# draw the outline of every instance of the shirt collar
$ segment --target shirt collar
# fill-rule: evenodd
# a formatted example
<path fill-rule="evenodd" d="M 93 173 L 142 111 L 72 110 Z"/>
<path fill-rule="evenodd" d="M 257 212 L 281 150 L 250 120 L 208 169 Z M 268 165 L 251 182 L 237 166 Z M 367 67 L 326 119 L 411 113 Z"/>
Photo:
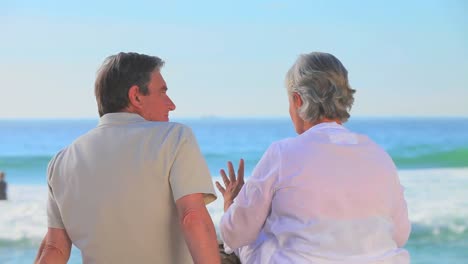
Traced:
<path fill-rule="evenodd" d="M 306 132 L 317 132 L 322 130 L 335 129 L 343 130 L 347 130 L 345 127 L 335 122 L 324 122 L 313 126 L 314 127 L 309 128 Z"/>
<path fill-rule="evenodd" d="M 116 113 L 108 113 L 101 117 L 99 121 L 99 126 L 106 125 L 121 124 L 125 124 L 141 122 L 145 122 L 146 120 L 142 117 L 139 115 L 135 113 L 123 112 L 118 112 Z"/>

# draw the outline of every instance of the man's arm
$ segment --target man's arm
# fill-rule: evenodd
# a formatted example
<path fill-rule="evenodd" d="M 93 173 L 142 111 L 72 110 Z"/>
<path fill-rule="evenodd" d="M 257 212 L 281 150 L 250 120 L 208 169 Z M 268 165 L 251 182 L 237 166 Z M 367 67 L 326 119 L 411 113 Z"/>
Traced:
<path fill-rule="evenodd" d="M 53 228 L 48 228 L 48 231 L 43 240 L 40 247 L 34 263 L 37 264 L 53 263 L 56 264 L 67 263 L 70 256 L 72 243 L 67 234 L 65 229 Z"/>
<path fill-rule="evenodd" d="M 220 257 L 218 251 L 218 247 L 216 235 L 213 223 L 204 203 L 203 194 L 199 193 L 184 196 L 176 201 L 181 227 L 187 244 L 195 264 L 200 263 L 220 263 Z"/>

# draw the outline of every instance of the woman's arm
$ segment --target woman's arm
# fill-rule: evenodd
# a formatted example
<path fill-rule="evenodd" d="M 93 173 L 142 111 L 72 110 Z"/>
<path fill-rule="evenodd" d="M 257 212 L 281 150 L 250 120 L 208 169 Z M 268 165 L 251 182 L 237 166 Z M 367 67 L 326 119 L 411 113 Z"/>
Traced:
<path fill-rule="evenodd" d="M 224 241 L 227 246 L 232 249 L 236 249 L 249 244 L 256 240 L 269 214 L 276 184 L 278 179 L 280 165 L 279 152 L 276 145 L 274 143 L 265 153 L 255 168 L 247 183 L 243 184 L 243 161 L 241 160 L 238 172 L 239 178 L 235 176 L 232 164 L 228 163 L 229 171 L 229 179 L 221 172 L 226 188 L 222 187 L 219 182 L 215 183 L 225 199 L 225 213 L 222 218 L 220 224 L 220 231 Z M 237 186 L 241 186 L 240 191 L 236 194 Z"/>
<path fill-rule="evenodd" d="M 398 190 L 396 193 L 396 199 L 393 217 L 394 224 L 395 226 L 394 230 L 393 235 L 398 247 L 403 247 L 406 243 L 408 241 L 411 230 L 411 224 L 408 215 L 408 211 L 406 202 L 404 196 L 404 188 L 398 182 Z"/>

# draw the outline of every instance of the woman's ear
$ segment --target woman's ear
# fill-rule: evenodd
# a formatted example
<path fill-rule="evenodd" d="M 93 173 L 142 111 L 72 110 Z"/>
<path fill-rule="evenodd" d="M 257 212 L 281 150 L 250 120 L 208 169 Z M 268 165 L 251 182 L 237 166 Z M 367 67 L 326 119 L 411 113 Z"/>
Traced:
<path fill-rule="evenodd" d="M 300 108 L 303 104 L 303 101 L 301 96 L 296 92 L 294 92 L 293 95 L 293 101 L 294 105 L 296 108 Z"/>

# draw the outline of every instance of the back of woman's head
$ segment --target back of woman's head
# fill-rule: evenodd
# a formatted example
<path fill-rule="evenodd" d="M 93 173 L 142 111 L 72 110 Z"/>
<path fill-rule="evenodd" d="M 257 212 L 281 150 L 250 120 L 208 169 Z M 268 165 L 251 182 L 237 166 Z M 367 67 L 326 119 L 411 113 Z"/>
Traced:
<path fill-rule="evenodd" d="M 331 54 L 319 52 L 312 52 L 312 53 L 300 55 L 297 60 L 287 73 L 286 78 L 286 84 L 289 96 L 295 93 L 299 94 L 303 101 L 303 105 L 299 110 L 299 115 L 303 120 L 314 123 L 324 118 L 331 119 L 337 119 L 342 122 L 346 122 L 350 116 L 349 112 L 354 101 L 353 94 L 356 92 L 350 86 L 348 82 L 347 70 L 339 60 Z"/>

